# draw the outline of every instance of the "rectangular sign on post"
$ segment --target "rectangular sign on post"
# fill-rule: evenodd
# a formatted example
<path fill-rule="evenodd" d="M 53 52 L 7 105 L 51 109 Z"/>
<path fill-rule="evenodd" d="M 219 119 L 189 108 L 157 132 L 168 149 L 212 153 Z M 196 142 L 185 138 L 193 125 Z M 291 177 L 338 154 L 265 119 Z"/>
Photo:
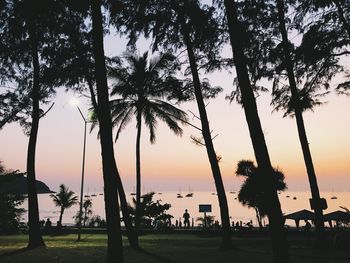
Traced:
<path fill-rule="evenodd" d="M 212 210 L 211 204 L 200 204 L 199 207 L 199 212 L 211 212 Z"/>

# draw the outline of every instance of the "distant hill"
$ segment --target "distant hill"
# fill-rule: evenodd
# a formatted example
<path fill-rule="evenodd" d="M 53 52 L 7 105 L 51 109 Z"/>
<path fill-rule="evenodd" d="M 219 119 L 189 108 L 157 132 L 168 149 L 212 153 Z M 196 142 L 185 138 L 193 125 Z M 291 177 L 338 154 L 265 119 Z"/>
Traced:
<path fill-rule="evenodd" d="M 27 194 L 27 177 L 26 177 L 21 173 L 19 174 L 5 175 L 1 175 L 0 178 L 0 193 L 22 194 Z M 54 193 L 46 184 L 42 182 L 37 180 L 36 183 L 37 191 L 38 195 L 40 193 Z"/>

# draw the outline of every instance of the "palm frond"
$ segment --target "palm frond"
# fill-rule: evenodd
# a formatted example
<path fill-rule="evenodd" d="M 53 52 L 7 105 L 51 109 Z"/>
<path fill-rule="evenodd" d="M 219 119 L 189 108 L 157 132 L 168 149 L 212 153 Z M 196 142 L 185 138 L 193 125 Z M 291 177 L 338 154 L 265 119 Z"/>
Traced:
<path fill-rule="evenodd" d="M 144 106 L 142 113 L 144 120 L 145 123 L 149 130 L 150 134 L 150 142 L 155 144 L 156 136 L 157 120 L 156 120 L 154 112 L 152 108 L 146 106 L 145 108 Z"/>
<path fill-rule="evenodd" d="M 115 140 L 116 142 L 119 137 L 120 132 L 124 129 L 125 129 L 126 125 L 131 121 L 133 110 L 133 108 L 131 108 L 127 111 L 126 111 L 123 117 L 119 123 L 119 127 L 116 134 Z"/>

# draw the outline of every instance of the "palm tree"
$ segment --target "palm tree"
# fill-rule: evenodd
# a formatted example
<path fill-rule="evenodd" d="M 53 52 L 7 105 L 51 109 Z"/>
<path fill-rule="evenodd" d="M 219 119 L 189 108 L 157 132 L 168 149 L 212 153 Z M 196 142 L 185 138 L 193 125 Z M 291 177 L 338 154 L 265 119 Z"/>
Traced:
<path fill-rule="evenodd" d="M 64 211 L 74 205 L 78 202 L 78 198 L 73 191 L 69 190 L 70 189 L 63 184 L 62 183 L 59 187 L 59 192 L 56 194 L 50 194 L 50 196 L 53 200 L 54 204 L 58 207 L 60 207 L 60 210 L 59 225 L 62 225 L 62 219 Z"/>
<path fill-rule="evenodd" d="M 218 43 L 221 39 L 221 35 L 217 29 L 217 25 L 213 14 L 215 10 L 207 5 L 201 5 L 198 0 L 169 1 L 136 1 L 139 5 L 135 8 L 139 12 L 134 12 L 131 16 L 129 28 L 131 33 L 130 41 L 132 42 L 135 37 L 132 33 L 136 33 L 136 35 L 141 31 L 147 36 L 152 36 L 153 40 L 153 49 L 157 50 L 161 48 L 174 51 L 185 48 L 187 52 L 187 57 L 190 65 L 187 71 L 192 77 L 190 93 L 196 99 L 201 125 L 201 130 L 218 196 L 222 226 L 222 247 L 231 247 L 232 245 L 228 205 L 221 173 L 212 139 L 211 130 L 204 100 L 205 83 L 199 79 L 199 68 L 209 71 L 213 70 L 212 65 L 218 62 L 217 57 L 220 52 Z M 135 1 L 127 1 L 130 5 L 135 4 Z"/>
<path fill-rule="evenodd" d="M 140 153 L 141 143 L 140 141 L 142 129 L 142 122 L 143 120 L 150 133 L 150 142 L 155 144 L 156 134 L 157 119 L 164 121 L 171 130 L 177 135 L 182 135 L 182 129 L 179 127 L 178 122 L 187 120 L 185 112 L 177 108 L 168 102 L 161 100 L 173 92 L 172 88 L 176 85 L 180 85 L 180 82 L 173 76 L 176 68 L 175 58 L 169 54 L 164 54 L 159 57 L 151 59 L 148 64 L 148 54 L 147 52 L 140 56 L 128 54 L 124 57 L 128 65 L 126 68 L 121 65 L 109 69 L 109 77 L 116 82 L 113 87 L 111 94 L 114 95 L 118 94 L 123 98 L 111 100 L 111 105 L 112 123 L 113 127 L 117 127 L 116 140 L 122 130 L 132 118 L 133 114 L 136 118 L 136 125 L 137 129 L 136 142 L 136 210 L 135 227 L 137 232 L 139 227 L 140 215 L 139 206 L 141 198 L 141 158 Z"/>
<path fill-rule="evenodd" d="M 52 69 L 55 71 L 60 72 L 60 81 L 61 85 L 80 93 L 86 90 L 90 91 L 90 96 L 94 111 L 97 112 L 98 108 L 95 85 L 94 66 L 93 49 L 91 40 L 92 36 L 91 28 L 85 22 L 85 16 L 81 14 L 80 9 L 78 12 L 72 8 L 69 11 L 69 15 L 66 27 L 71 29 L 66 34 L 67 36 L 65 44 L 62 39 L 57 45 L 53 47 L 55 51 L 64 63 L 56 69 Z M 132 248 L 139 248 L 138 242 L 130 217 L 128 210 L 128 206 L 124 189 L 121 179 L 117 176 L 117 186 L 123 218 L 129 243 Z"/>
<path fill-rule="evenodd" d="M 263 227 L 262 222 L 262 217 L 266 216 L 268 210 L 266 207 L 268 204 L 267 200 L 264 199 L 265 195 L 265 190 L 261 186 L 263 185 L 261 181 L 265 178 L 259 173 L 259 169 L 255 166 L 253 161 L 247 160 L 242 160 L 237 163 L 236 175 L 245 177 L 245 180 L 241 186 L 238 195 L 238 200 L 245 206 L 249 207 L 254 208 L 259 226 L 261 228 Z M 284 181 L 284 174 L 278 169 L 274 168 L 274 178 L 277 191 L 283 191 L 288 187 Z"/>
<path fill-rule="evenodd" d="M 262 188 L 265 189 L 266 198 L 270 204 L 267 213 L 269 218 L 271 229 L 272 244 L 274 256 L 274 262 L 290 262 L 288 251 L 288 246 L 285 232 L 283 228 L 284 222 L 276 188 L 274 182 L 273 175 L 273 171 L 258 112 L 253 89 L 250 80 L 247 65 L 247 59 L 245 53 L 245 47 L 242 39 L 245 39 L 243 24 L 238 20 L 237 6 L 237 2 L 230 0 L 223 0 L 228 25 L 228 29 L 233 55 L 242 102 L 255 155 L 259 170 L 261 170 L 261 174 L 264 178 Z"/>

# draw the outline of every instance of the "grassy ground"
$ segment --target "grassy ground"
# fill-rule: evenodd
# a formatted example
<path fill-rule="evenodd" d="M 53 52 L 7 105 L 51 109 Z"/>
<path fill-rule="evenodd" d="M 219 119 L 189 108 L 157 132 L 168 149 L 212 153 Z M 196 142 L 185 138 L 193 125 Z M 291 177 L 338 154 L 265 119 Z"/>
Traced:
<path fill-rule="evenodd" d="M 132 263 L 140 262 L 144 263 L 153 262 L 188 263 L 186 262 L 197 263 L 227 262 L 244 263 L 257 263 L 272 262 L 272 258 L 270 250 L 270 243 L 268 239 L 263 237 L 259 238 L 234 238 L 235 249 L 229 250 L 219 250 L 220 238 L 207 238 L 186 234 L 176 234 L 166 235 L 159 234 L 142 236 L 140 240 L 143 250 L 137 251 L 128 247 L 125 239 L 125 261 Z M 65 263 L 72 262 L 76 263 L 99 262 L 105 262 L 106 252 L 106 236 L 101 234 L 92 234 L 90 235 L 83 235 L 83 242 L 75 243 L 76 235 L 51 236 L 44 236 L 47 247 L 30 250 L 24 250 L 27 242 L 27 235 L 0 236 L 0 263 L 27 263 L 56 262 Z M 290 240 L 291 246 L 290 252 L 293 263 L 321 263 L 332 262 L 341 263 L 350 262 L 350 252 L 347 250 L 335 250 L 331 249 L 315 250 L 310 247 L 311 243 L 310 240 L 300 239 Z"/>

